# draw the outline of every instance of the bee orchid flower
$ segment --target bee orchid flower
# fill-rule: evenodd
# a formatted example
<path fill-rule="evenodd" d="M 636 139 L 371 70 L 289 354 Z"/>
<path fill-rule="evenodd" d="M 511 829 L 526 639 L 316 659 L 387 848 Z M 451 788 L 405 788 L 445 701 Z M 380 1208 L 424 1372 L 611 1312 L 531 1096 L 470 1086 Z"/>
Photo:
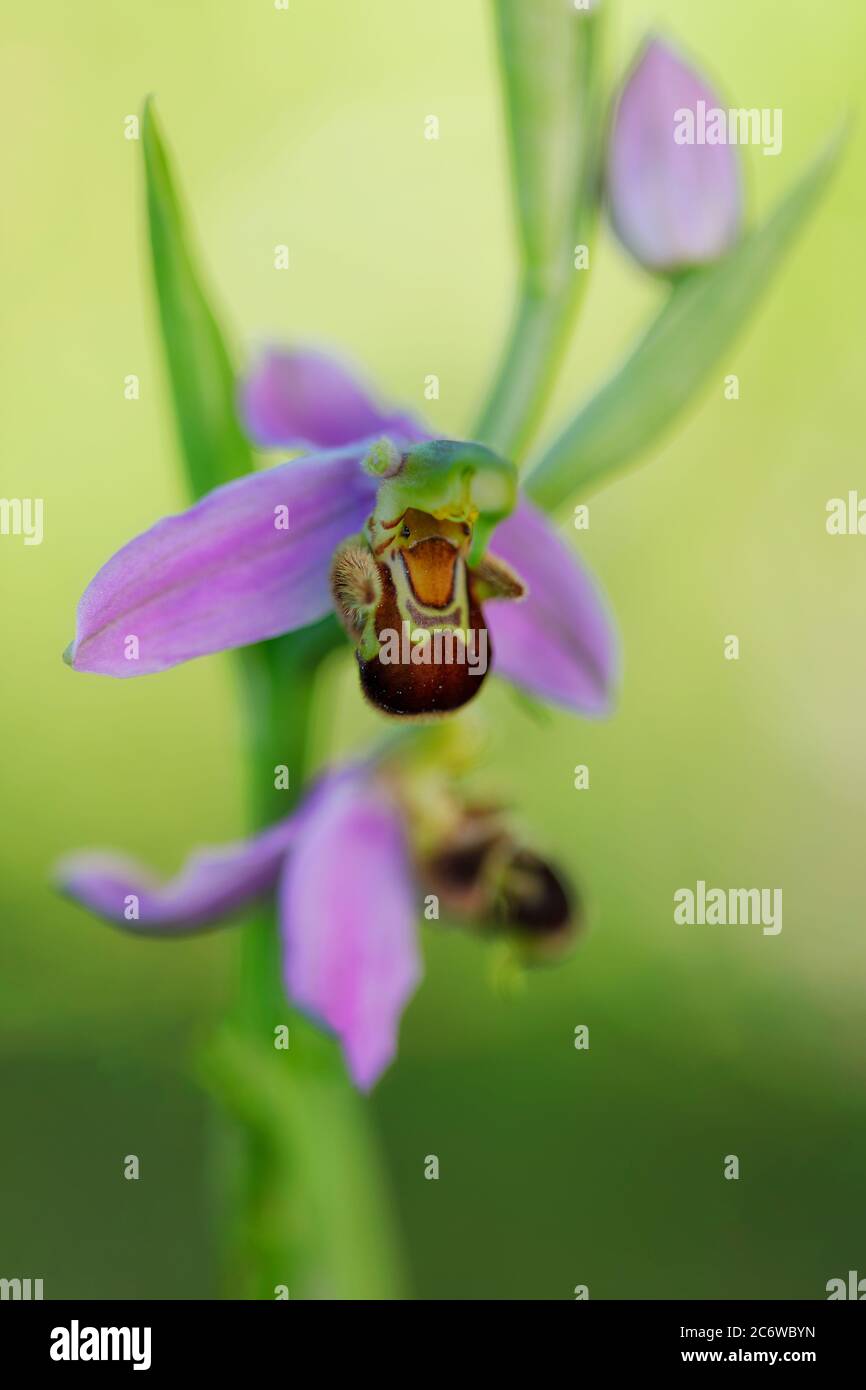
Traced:
<path fill-rule="evenodd" d="M 122 678 L 158 672 L 206 654 L 252 644 L 313 623 L 335 610 L 354 645 L 364 694 L 385 713 L 398 717 L 440 715 L 464 705 L 479 689 L 491 663 L 498 673 L 531 694 L 586 714 L 601 714 L 609 704 L 615 664 L 611 628 L 594 586 L 548 520 L 518 493 L 515 467 L 478 443 L 434 439 L 406 413 L 381 408 L 344 368 L 316 352 L 269 352 L 244 384 L 241 403 L 249 434 L 258 445 L 310 451 L 218 487 L 182 514 L 165 518 L 120 549 L 94 577 L 79 603 L 76 636 L 65 657 L 74 669 Z"/>
<path fill-rule="evenodd" d="M 164 884 L 135 861 L 109 852 L 79 852 L 60 862 L 54 875 L 61 891 L 99 916 L 135 934 L 165 939 L 197 932 L 230 920 L 248 901 L 270 894 L 277 897 L 285 992 L 290 1001 L 339 1038 L 349 1073 L 359 1089 L 368 1090 L 394 1058 L 400 1019 L 422 976 L 416 926 L 419 893 L 432 890 L 454 914 L 468 916 L 484 932 L 509 938 L 527 964 L 557 957 L 571 940 L 577 916 L 571 896 L 556 871 L 515 836 L 498 808 L 465 808 L 440 778 L 420 789 L 398 764 L 373 759 L 327 772 L 312 787 L 294 814 L 245 841 L 193 853 L 178 876 Z"/>

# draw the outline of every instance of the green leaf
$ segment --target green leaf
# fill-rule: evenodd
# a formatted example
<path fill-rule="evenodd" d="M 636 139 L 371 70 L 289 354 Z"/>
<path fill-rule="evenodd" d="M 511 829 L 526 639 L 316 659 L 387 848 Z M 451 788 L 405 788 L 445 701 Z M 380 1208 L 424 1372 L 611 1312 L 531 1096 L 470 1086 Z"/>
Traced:
<path fill-rule="evenodd" d="M 628 358 L 567 427 L 525 479 L 526 492 L 537 503 L 551 512 L 590 484 L 604 483 L 614 470 L 634 461 L 692 400 L 708 374 L 745 325 L 783 256 L 818 202 L 838 161 L 843 139 L 836 136 L 762 225 L 748 234 L 735 250 L 715 265 L 688 273 L 678 281 L 654 322 Z"/>
<path fill-rule="evenodd" d="M 194 495 L 199 496 L 217 486 L 252 470 L 252 452 L 237 420 L 235 400 L 235 374 L 221 332 L 201 282 L 189 244 L 169 162 L 156 119 L 152 99 L 148 98 L 143 111 L 142 132 L 150 242 L 160 321 L 177 424 L 189 481 Z"/>
<path fill-rule="evenodd" d="M 519 454 L 538 422 L 589 272 L 574 269 L 575 245 L 589 243 L 599 200 L 599 164 L 603 130 L 600 51 L 602 19 L 598 11 L 581 11 L 562 0 L 493 0 L 510 149 L 521 263 L 520 290 L 508 342 L 474 436 L 511 457 Z"/>

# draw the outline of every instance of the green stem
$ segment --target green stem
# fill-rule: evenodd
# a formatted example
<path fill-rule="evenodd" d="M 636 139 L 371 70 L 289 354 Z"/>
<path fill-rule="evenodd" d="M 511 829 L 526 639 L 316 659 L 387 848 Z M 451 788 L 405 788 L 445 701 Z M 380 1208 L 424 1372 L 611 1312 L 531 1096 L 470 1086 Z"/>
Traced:
<path fill-rule="evenodd" d="M 537 287 L 527 278 L 520 291 L 506 346 L 489 396 L 474 430 L 474 436 L 507 457 L 518 460 L 523 457 L 537 430 L 570 333 L 582 284 L 588 272 L 575 272 L 576 285 L 557 291 Z"/>
<path fill-rule="evenodd" d="M 260 829 L 291 813 L 299 803 L 309 771 L 309 735 L 318 667 L 334 645 L 337 632 L 336 621 L 328 620 L 309 628 L 245 650 L 240 654 L 247 716 L 247 735 L 253 827 Z M 241 978 L 241 1002 L 244 1015 L 251 1018 L 263 1009 L 272 1011 L 276 1000 L 281 1000 L 278 940 L 269 925 L 261 922 L 244 935 Z M 277 789 L 275 771 L 278 766 L 288 767 L 289 789 Z"/>
<path fill-rule="evenodd" d="M 229 1163 L 231 1227 L 229 1232 L 230 1292 L 243 1298 L 274 1299 L 282 1288 L 293 1298 L 367 1299 L 400 1297 L 399 1261 L 376 1146 L 370 1132 L 366 1102 L 352 1090 L 337 1045 L 288 1006 L 282 990 L 277 914 L 271 905 L 250 916 L 241 933 L 240 989 L 228 1022 L 202 1058 L 206 1078 L 237 1121 Z M 258 827 L 288 814 L 300 798 L 309 768 L 309 726 L 316 696 L 317 667 L 335 644 L 336 624 L 331 620 L 241 654 L 249 715 L 254 811 Z M 274 768 L 289 766 L 290 791 L 275 790 Z M 275 1047 L 275 1029 L 289 1028 L 289 1050 Z"/>
<path fill-rule="evenodd" d="M 604 21 L 601 8 L 580 15 L 562 0 L 493 0 L 499 46 L 521 267 L 517 301 L 507 342 L 473 436 L 509 459 L 521 460 L 538 429 L 591 271 L 577 256 L 577 247 L 590 249 L 597 217 L 604 132 L 601 52 Z"/>
<path fill-rule="evenodd" d="M 397 1264 L 377 1155 L 368 1129 L 367 1106 L 350 1087 L 336 1044 L 290 1010 L 281 987 L 281 957 L 276 914 L 272 906 L 251 915 L 240 934 L 239 995 L 225 1024 L 200 1057 L 202 1075 L 235 1121 L 222 1147 L 227 1213 L 227 1291 L 235 1296 L 272 1299 L 285 1287 L 291 1297 L 384 1298 L 398 1296 Z M 147 102 L 142 125 L 153 271 L 169 375 L 187 477 L 193 496 L 200 497 L 217 485 L 250 472 L 255 461 L 236 417 L 236 384 L 228 350 L 190 248 L 175 182 L 151 102 Z M 302 631 L 240 652 L 248 726 L 254 820 L 257 829 L 289 814 L 300 798 L 309 770 L 309 735 L 318 667 L 340 638 L 335 618 Z M 290 790 L 276 788 L 274 768 L 288 766 Z M 275 1030 L 289 1026 L 289 1049 L 275 1047 Z"/>

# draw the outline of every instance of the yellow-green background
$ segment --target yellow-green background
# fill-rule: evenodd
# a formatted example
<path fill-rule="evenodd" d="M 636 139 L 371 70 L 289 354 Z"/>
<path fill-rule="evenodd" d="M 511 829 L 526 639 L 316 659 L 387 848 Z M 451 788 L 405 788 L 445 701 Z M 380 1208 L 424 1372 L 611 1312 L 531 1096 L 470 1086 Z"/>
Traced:
<path fill-rule="evenodd" d="M 243 830 L 244 784 L 232 665 L 222 656 L 135 683 L 75 675 L 60 663 L 81 589 L 114 548 L 184 500 L 144 255 L 140 145 L 122 138 L 124 118 L 155 92 L 210 279 L 241 354 L 270 339 L 334 344 L 363 362 L 388 395 L 425 409 L 445 435 L 467 431 L 508 317 L 513 269 L 511 220 L 490 18 L 485 0 L 295 0 L 281 13 L 267 0 L 3 4 L 0 100 L 3 252 L 0 274 L 0 495 L 45 498 L 44 545 L 0 537 L 0 950 L 0 1275 L 44 1277 L 46 1296 L 203 1297 L 216 1292 L 205 1103 L 185 1076 L 188 1054 L 231 995 L 232 933 L 170 946 L 127 939 L 54 897 L 47 880 L 52 860 L 73 846 L 118 845 L 171 870 L 192 843 L 229 839 Z M 825 501 L 866 483 L 863 455 L 863 129 L 856 124 L 841 173 L 752 324 L 689 417 L 638 469 L 595 497 L 581 549 L 612 602 L 624 652 L 622 693 L 611 721 L 532 723 L 501 688 L 483 695 L 494 741 L 491 776 L 586 888 L 592 926 L 572 960 L 508 1002 L 489 989 L 489 957 L 469 938 L 426 934 L 427 977 L 404 1022 L 399 1059 L 371 1100 L 394 1187 L 417 1297 L 568 1297 L 579 1282 L 595 1297 L 821 1297 L 828 1278 L 866 1266 L 864 1044 L 864 642 L 866 538 L 826 536 Z M 752 214 L 765 211 L 855 104 L 866 43 L 866 9 L 856 0 L 818 6 L 803 0 L 629 0 L 614 5 L 610 69 L 619 73 L 650 23 L 676 33 L 738 105 L 784 108 L 783 154 L 745 153 Z M 604 233 L 595 253 L 588 303 L 548 416 L 554 426 L 612 364 L 652 306 L 657 291 Z M 783 887 L 785 929 L 674 927 L 671 893 L 699 878 L 724 886 Z M 320 755 L 371 727 L 344 659 L 323 701 L 317 734 Z M 441 401 L 424 407 L 423 378 L 441 376 Z M 141 1156 L 142 1180 L 122 1180 L 125 1153 Z M 740 1155 L 740 1182 L 722 1180 L 723 1155 Z M 272 269 L 274 244 L 291 246 L 291 271 Z M 591 790 L 572 790 L 574 764 L 590 765 Z M 740 636 L 740 662 L 722 659 L 725 634 Z M 740 375 L 740 401 L 723 399 L 725 373 Z M 591 1027 L 589 1053 L 572 1048 L 577 1023 Z M 440 1156 L 440 1182 L 422 1179 L 427 1153 Z M 123 399 L 128 373 L 141 376 L 141 401 Z M 441 120 L 439 143 L 422 138 L 428 113 Z"/>

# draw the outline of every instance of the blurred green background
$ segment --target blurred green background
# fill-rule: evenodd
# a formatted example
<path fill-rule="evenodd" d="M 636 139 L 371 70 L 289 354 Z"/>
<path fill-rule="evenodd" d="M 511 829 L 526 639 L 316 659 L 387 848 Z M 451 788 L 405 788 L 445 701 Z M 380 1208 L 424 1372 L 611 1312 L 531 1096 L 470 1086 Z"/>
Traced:
<path fill-rule="evenodd" d="M 135 683 L 74 676 L 60 661 L 83 585 L 118 545 L 184 500 L 145 257 L 140 145 L 123 139 L 123 119 L 154 92 L 213 288 L 242 354 L 269 340 L 313 340 L 356 356 L 392 398 L 412 402 L 450 436 L 467 431 L 509 315 L 515 261 L 491 18 L 485 0 L 292 0 L 286 13 L 266 1 L 5 5 L 0 68 L 4 221 L 0 495 L 45 498 L 44 545 L 0 537 L 0 781 L 4 824 L 0 845 L 0 1276 L 44 1277 L 46 1297 L 211 1297 L 217 1292 L 207 1104 L 188 1077 L 190 1054 L 229 1000 L 237 942 L 229 932 L 169 947 L 125 938 L 54 897 L 47 878 L 53 859 L 74 846 L 117 845 L 172 870 L 192 843 L 227 840 L 243 831 L 244 782 L 233 666 L 222 656 Z M 620 631 L 625 670 L 616 717 L 593 725 L 560 714 L 536 724 L 500 686 L 482 698 L 493 741 L 490 777 L 583 885 L 591 904 L 591 928 L 566 966 L 534 975 L 523 998 L 507 1001 L 490 989 L 490 956 L 470 938 L 426 930 L 427 977 L 404 1022 L 399 1060 L 371 1098 L 401 1221 L 415 1297 L 566 1298 L 583 1282 L 593 1297 L 822 1298 L 827 1279 L 866 1266 L 864 1036 L 864 539 L 825 534 L 825 501 L 863 487 L 864 134 L 856 124 L 841 172 L 754 321 L 688 419 L 643 465 L 594 498 L 581 549 L 608 594 Z M 676 35 L 738 105 L 784 108 L 783 155 L 745 154 L 753 215 L 766 210 L 854 105 L 866 42 L 866 9 L 856 0 L 816 8 L 805 0 L 623 0 L 613 6 L 609 66 L 618 75 L 651 24 Z M 547 422 L 560 422 L 623 351 L 659 293 L 604 232 L 595 256 L 589 298 Z M 782 886 L 785 929 L 674 927 L 672 892 L 701 878 L 723 886 Z M 321 758 L 376 727 L 343 656 L 323 689 L 317 737 Z M 124 1154 L 141 1156 L 142 1181 L 123 1181 Z M 424 376 L 441 375 L 441 401 L 423 402 Z M 292 270 L 273 271 L 273 246 L 290 245 Z M 573 790 L 574 764 L 590 765 L 591 790 Z M 740 662 L 722 659 L 725 634 L 740 636 Z M 440 116 L 441 140 L 423 140 L 424 116 Z M 728 1153 L 740 1155 L 740 1182 L 721 1177 Z M 740 401 L 723 399 L 726 373 L 740 375 Z M 422 1178 L 427 1153 L 440 1156 L 440 1182 Z M 141 376 L 141 400 L 123 399 L 127 374 Z M 590 1051 L 572 1047 L 579 1023 L 590 1025 Z"/>

